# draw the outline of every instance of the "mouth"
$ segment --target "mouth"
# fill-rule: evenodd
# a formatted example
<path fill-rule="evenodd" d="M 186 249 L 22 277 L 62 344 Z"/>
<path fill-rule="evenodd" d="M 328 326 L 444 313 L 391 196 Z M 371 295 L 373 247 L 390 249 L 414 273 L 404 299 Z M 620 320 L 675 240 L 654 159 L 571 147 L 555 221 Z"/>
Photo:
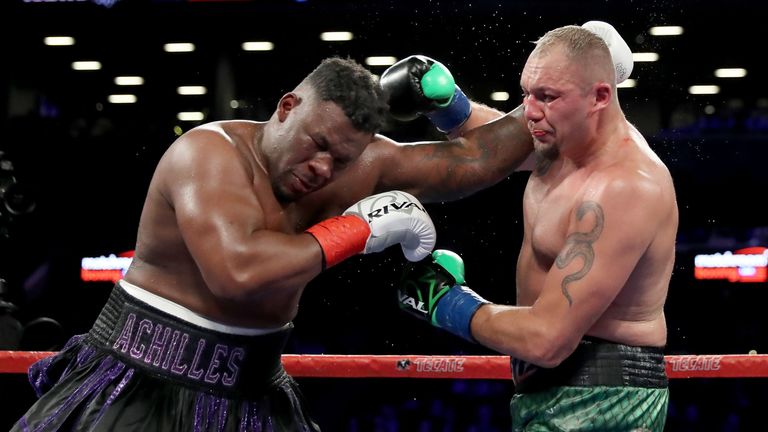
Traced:
<path fill-rule="evenodd" d="M 540 138 L 546 136 L 548 133 L 548 131 L 541 129 L 535 127 L 533 121 L 529 121 L 528 124 L 528 128 L 530 133 L 533 138 Z"/>
<path fill-rule="evenodd" d="M 296 192 L 303 194 L 306 194 L 318 188 L 300 177 L 294 173 L 293 176 L 295 181 L 292 183 Z"/>

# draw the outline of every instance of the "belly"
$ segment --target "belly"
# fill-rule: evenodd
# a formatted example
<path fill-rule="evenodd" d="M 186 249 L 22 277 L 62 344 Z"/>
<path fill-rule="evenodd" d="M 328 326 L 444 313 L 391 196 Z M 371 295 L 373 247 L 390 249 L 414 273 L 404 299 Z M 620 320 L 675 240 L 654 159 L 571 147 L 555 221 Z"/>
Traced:
<path fill-rule="evenodd" d="M 153 265 L 135 258 L 125 277 L 127 281 L 145 290 L 167 299 L 212 320 L 225 324 L 246 327 L 274 328 L 281 326 L 294 319 L 298 309 L 298 303 L 303 287 L 297 290 L 287 290 L 254 300 L 232 300 L 216 297 L 206 285 L 194 263 L 175 262 L 171 263 L 163 263 L 162 267 Z"/>
<path fill-rule="evenodd" d="M 661 303 L 646 304 L 642 299 L 635 298 L 628 291 L 623 297 L 620 292 L 617 301 L 611 304 L 589 330 L 586 334 L 592 336 L 624 344 L 642 346 L 664 346 L 666 342 L 666 324 Z M 545 263 L 534 253 L 532 248 L 524 248 L 519 255 L 516 275 L 517 295 L 517 306 L 532 306 L 538 298 L 544 285 L 548 270 L 551 266 L 551 262 Z"/>
<path fill-rule="evenodd" d="M 636 346 L 653 346 L 662 347 L 666 345 L 666 341 L 667 329 L 663 313 L 655 318 L 647 318 L 639 320 L 630 319 L 622 314 L 612 310 L 612 307 L 610 307 L 593 326 L 587 333 L 587 335 L 597 337 L 611 341 Z"/>

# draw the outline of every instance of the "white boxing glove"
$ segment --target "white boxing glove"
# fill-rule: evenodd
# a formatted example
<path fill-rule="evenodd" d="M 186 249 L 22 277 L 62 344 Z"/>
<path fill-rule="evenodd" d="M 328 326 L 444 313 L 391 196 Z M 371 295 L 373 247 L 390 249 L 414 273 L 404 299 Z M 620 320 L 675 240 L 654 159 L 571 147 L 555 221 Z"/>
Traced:
<path fill-rule="evenodd" d="M 309 228 L 307 232 L 315 237 L 323 251 L 323 268 L 330 267 L 355 254 L 380 252 L 390 246 L 400 244 L 406 258 L 411 261 L 419 261 L 430 254 L 436 243 L 436 231 L 433 223 L 421 203 L 410 194 L 400 191 L 390 191 L 367 197 L 347 209 L 342 216 L 327 219 Z"/>
<path fill-rule="evenodd" d="M 344 216 L 353 214 L 362 218 L 368 223 L 371 231 L 363 253 L 379 252 L 392 245 L 400 243 L 405 257 L 410 261 L 419 261 L 430 254 L 436 243 L 436 230 L 430 217 L 420 202 L 413 195 L 400 191 L 389 191 L 365 198 L 344 211 Z"/>
<path fill-rule="evenodd" d="M 633 61 L 632 52 L 625 41 L 612 25 L 602 21 L 589 21 L 582 25 L 582 27 L 591 31 L 604 40 L 610 51 L 616 70 L 616 84 L 623 82 L 629 77 L 633 69 Z"/>

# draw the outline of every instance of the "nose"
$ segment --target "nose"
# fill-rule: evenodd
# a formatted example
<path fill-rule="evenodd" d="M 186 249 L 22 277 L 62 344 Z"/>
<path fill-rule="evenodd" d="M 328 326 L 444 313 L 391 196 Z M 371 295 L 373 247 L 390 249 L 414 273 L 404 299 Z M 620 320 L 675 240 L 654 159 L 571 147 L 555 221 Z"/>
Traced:
<path fill-rule="evenodd" d="M 540 106 L 540 102 L 531 94 L 523 98 L 524 112 L 525 118 L 530 121 L 537 121 L 543 119 L 543 112 Z"/>
<path fill-rule="evenodd" d="M 333 158 L 329 154 L 325 153 L 317 153 L 315 157 L 310 160 L 309 165 L 311 172 L 316 176 L 326 180 L 330 179 L 333 174 Z"/>

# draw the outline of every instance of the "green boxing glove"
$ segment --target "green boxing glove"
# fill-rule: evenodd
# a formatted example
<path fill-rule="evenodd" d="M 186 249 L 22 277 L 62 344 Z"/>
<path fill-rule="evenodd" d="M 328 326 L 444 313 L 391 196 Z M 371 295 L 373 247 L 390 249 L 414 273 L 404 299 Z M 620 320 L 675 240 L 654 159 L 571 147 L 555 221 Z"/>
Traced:
<path fill-rule="evenodd" d="M 420 55 L 412 55 L 390 66 L 381 76 L 380 85 L 387 95 L 391 116 L 402 121 L 411 121 L 423 113 L 441 132 L 448 133 L 458 128 L 464 123 L 471 113 L 471 105 L 467 97 L 456 84 L 451 72 L 442 64 L 431 58 Z"/>
<path fill-rule="evenodd" d="M 456 253 L 446 250 L 435 250 L 430 257 L 416 263 L 407 264 L 400 282 L 398 296 L 400 308 L 418 318 L 429 322 L 434 326 L 443 329 L 474 343 L 475 341 L 471 334 L 470 324 L 472 318 L 479 307 L 489 302 L 467 287 L 463 286 L 465 273 L 463 261 Z"/>

